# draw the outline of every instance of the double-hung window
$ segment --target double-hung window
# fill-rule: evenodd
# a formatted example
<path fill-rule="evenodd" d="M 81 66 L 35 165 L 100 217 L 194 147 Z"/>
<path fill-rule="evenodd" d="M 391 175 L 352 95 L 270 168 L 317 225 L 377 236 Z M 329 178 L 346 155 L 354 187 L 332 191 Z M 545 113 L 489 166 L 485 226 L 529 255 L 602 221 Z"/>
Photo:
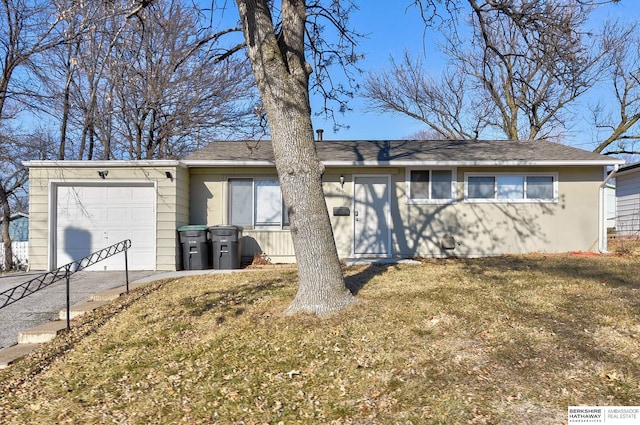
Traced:
<path fill-rule="evenodd" d="M 273 178 L 232 178 L 228 180 L 229 186 L 229 224 L 251 228 L 278 229 L 288 225 L 288 217 L 283 202 L 278 179 Z"/>
<path fill-rule="evenodd" d="M 411 169 L 407 171 L 408 202 L 416 204 L 425 203 L 451 203 L 455 198 L 455 189 L 454 170 L 450 169 Z"/>
<path fill-rule="evenodd" d="M 557 202 L 557 176 L 554 174 L 506 174 L 470 173 L 465 176 L 465 200 L 472 202 Z"/>

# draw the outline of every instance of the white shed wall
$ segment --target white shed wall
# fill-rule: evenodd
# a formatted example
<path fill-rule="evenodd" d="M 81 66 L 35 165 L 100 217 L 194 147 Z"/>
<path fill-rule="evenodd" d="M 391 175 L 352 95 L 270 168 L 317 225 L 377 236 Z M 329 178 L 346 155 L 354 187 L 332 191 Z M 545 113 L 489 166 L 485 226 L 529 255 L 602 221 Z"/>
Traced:
<path fill-rule="evenodd" d="M 618 235 L 627 236 L 640 236 L 640 168 L 616 176 L 616 194 L 617 204 L 616 229 Z"/>

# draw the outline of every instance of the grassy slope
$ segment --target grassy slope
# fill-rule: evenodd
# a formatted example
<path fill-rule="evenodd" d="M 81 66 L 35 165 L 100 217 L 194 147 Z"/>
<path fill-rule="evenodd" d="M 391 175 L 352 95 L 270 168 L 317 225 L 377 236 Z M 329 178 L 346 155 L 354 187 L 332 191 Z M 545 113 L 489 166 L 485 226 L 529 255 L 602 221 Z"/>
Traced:
<path fill-rule="evenodd" d="M 228 276 L 185 278 L 158 284 L 93 314 L 73 331 L 0 374 L 0 415 L 5 423 L 243 423 L 247 424 L 276 423 L 563 423 L 569 405 L 640 405 L 640 268 L 638 257 L 533 257 L 427 261 L 419 266 L 361 267 L 347 270 L 349 286 L 358 289 L 359 304 L 330 317 L 280 316 L 295 293 L 295 272 L 280 270 Z"/>

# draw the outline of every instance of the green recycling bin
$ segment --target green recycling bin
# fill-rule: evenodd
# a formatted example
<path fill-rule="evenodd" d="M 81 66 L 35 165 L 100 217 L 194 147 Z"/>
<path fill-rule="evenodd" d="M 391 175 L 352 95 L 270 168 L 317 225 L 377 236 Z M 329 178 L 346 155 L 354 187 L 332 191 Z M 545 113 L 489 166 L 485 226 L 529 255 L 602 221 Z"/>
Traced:
<path fill-rule="evenodd" d="M 190 225 L 188 226 L 182 226 L 178 228 L 179 236 L 182 249 L 182 261 L 184 270 L 203 270 L 211 268 L 210 255 L 210 244 L 208 227 L 204 225 Z"/>
<path fill-rule="evenodd" d="M 212 246 L 213 269 L 239 269 L 241 264 L 241 242 L 243 227 L 232 225 L 217 225 L 209 228 Z"/>

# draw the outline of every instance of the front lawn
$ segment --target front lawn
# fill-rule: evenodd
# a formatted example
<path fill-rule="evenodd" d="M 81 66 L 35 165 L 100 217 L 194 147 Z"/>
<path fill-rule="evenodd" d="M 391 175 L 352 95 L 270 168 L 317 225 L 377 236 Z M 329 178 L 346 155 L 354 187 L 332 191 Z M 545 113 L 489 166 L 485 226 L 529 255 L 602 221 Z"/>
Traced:
<path fill-rule="evenodd" d="M 284 318 L 281 314 L 295 294 L 296 272 L 284 269 L 211 277 L 191 277 L 157 283 L 136 291 L 84 319 L 74 330 L 0 373 L 0 416 L 6 424 L 42 423 L 197 424 L 203 423 L 284 424 L 395 424 L 452 423 L 560 424 L 566 421 L 568 405 L 640 405 L 640 257 L 630 255 L 593 257 L 551 256 L 506 257 L 470 260 L 428 260 L 419 265 L 363 266 L 346 269 L 347 281 L 361 302 L 340 313 L 322 319 L 305 315 Z"/>

